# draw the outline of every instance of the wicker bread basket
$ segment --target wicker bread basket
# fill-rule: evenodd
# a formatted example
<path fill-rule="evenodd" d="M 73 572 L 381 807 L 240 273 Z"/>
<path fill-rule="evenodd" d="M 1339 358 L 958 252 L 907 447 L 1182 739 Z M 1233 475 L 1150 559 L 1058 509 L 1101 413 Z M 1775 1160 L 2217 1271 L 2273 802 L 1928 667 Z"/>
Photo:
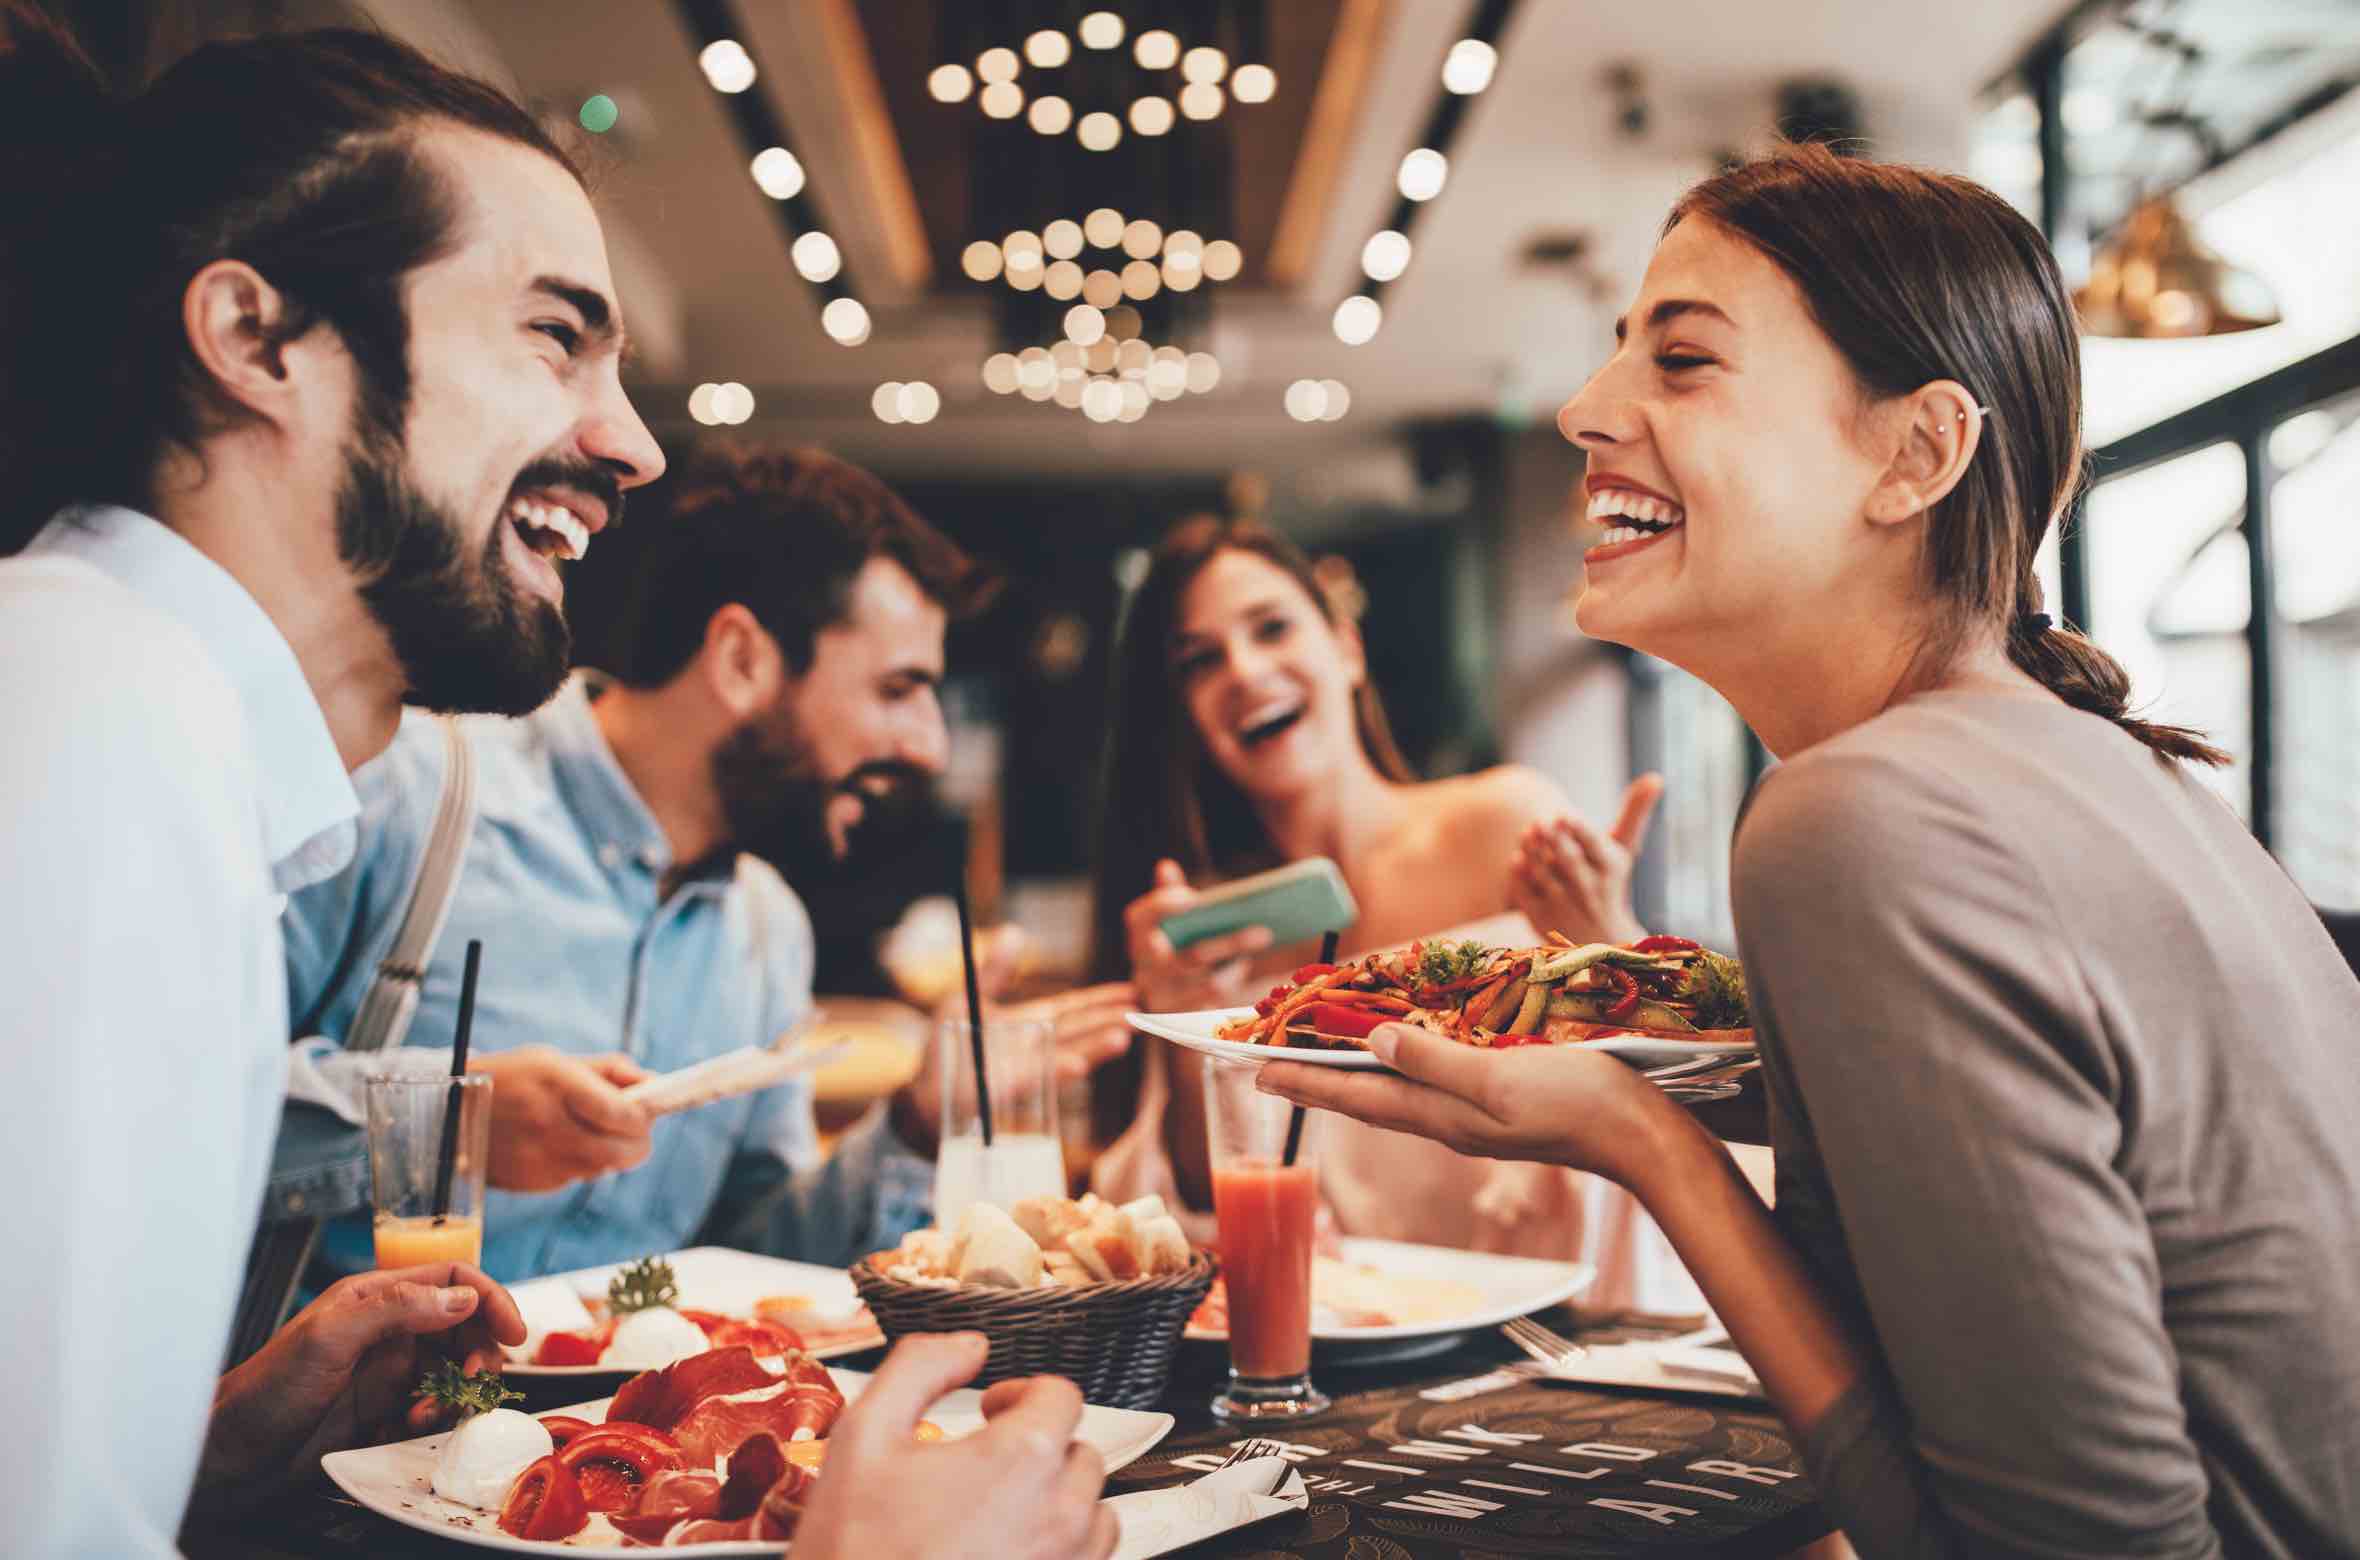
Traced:
<path fill-rule="evenodd" d="M 975 1386 L 1022 1376 L 1054 1374 L 1074 1380 L 1088 1403 L 1131 1409 L 1150 1409 L 1164 1393 L 1186 1320 L 1206 1295 L 1217 1269 L 1206 1252 L 1193 1251 L 1189 1267 L 1177 1273 L 1085 1285 L 1008 1289 L 977 1286 L 950 1288 L 908 1283 L 883 1276 L 866 1257 L 849 1269 L 854 1285 L 889 1340 L 911 1333 L 977 1331 L 989 1337 L 991 1354 Z"/>

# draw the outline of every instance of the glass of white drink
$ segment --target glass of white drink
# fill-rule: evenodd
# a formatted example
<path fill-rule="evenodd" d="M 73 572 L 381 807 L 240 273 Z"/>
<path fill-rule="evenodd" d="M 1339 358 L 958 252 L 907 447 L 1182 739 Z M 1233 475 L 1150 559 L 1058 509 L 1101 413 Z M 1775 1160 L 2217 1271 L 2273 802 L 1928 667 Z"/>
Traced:
<path fill-rule="evenodd" d="M 1064 1195 L 1066 1185 L 1053 1074 L 1053 1032 L 1049 1023 L 988 1016 L 984 1028 L 993 1134 L 988 1149 L 984 1142 L 974 1071 L 972 1030 L 965 1017 L 941 1020 L 935 1028 L 936 1068 L 943 1099 L 935 1188 L 935 1217 L 938 1228 L 952 1229 L 971 1202 L 988 1201 L 1004 1208 L 1027 1197 Z"/>

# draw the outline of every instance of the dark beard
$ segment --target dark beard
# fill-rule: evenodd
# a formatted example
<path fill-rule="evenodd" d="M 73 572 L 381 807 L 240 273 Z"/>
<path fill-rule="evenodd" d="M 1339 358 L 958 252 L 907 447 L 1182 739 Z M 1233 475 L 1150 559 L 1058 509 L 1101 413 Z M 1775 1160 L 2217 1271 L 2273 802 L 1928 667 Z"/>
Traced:
<path fill-rule="evenodd" d="M 913 766 L 891 761 L 871 762 L 834 781 L 824 777 L 783 698 L 770 711 L 738 728 L 713 752 L 712 771 L 731 845 L 783 866 L 790 862 L 808 874 L 840 866 L 827 828 L 826 811 L 831 800 L 847 792 L 862 795 L 863 813 L 851 836 L 845 861 L 900 847 L 931 815 L 928 776 Z M 887 783 L 881 796 L 867 787 L 878 780 Z M 790 872 L 791 881 L 808 880 Z"/>
<path fill-rule="evenodd" d="M 570 662 L 571 632 L 560 609 L 521 590 L 502 560 L 503 532 L 509 527 L 505 502 L 482 552 L 472 560 L 464 556 L 459 519 L 419 491 L 406 477 L 398 442 L 363 431 L 349 443 L 336 509 L 339 556 L 361 576 L 361 599 L 390 640 L 407 684 L 404 701 L 441 713 L 527 714 L 547 701 L 563 683 Z M 612 477 L 601 471 L 588 479 L 570 466 L 542 461 L 518 477 L 518 489 L 551 482 L 558 476 L 614 500 Z"/>

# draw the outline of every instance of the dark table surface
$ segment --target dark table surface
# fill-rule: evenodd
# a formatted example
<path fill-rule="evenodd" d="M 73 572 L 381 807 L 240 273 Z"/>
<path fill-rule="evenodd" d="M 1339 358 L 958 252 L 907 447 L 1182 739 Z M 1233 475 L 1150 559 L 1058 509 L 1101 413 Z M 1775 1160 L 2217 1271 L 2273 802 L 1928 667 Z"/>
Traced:
<path fill-rule="evenodd" d="M 1190 1557 L 1298 1557 L 1302 1560 L 1405 1560 L 1432 1555 L 1786 1557 L 1827 1533 L 1790 1440 L 1777 1418 L 1760 1405 L 1715 1397 L 1527 1382 L 1455 1401 L 1430 1401 L 1419 1392 L 1474 1377 L 1521 1355 L 1488 1329 L 1442 1354 L 1413 1361 L 1355 1366 L 1319 1360 L 1314 1375 L 1337 1402 L 1327 1414 L 1272 1434 L 1302 1470 L 1312 1497 L 1309 1509 L 1195 1547 Z M 349 1501 L 323 1477 L 254 1520 L 184 1534 L 191 1560 L 279 1560 L 299 1556 L 456 1560 L 485 1550 L 400 1527 Z M 1243 1436 L 1212 1422 L 1207 1406 L 1226 1365 L 1219 1347 L 1189 1344 L 1161 1405 L 1178 1423 L 1157 1449 L 1109 1479 L 1109 1495 L 1182 1483 L 1212 1468 Z M 1669 1334 L 1688 1325 L 1670 1319 L 1584 1316 L 1561 1310 L 1541 1315 L 1545 1323 L 1596 1341 Z M 582 1387 L 537 1383 L 523 1407 L 539 1413 L 581 1399 Z M 855 1369 L 874 1365 L 873 1356 L 841 1361 Z"/>

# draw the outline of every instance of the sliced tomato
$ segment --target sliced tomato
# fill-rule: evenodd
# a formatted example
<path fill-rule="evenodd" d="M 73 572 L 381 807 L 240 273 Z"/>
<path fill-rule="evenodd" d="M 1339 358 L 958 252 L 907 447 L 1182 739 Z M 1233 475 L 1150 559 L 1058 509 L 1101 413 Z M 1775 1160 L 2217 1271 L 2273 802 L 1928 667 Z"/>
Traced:
<path fill-rule="evenodd" d="M 706 1332 L 709 1342 L 720 1328 L 732 1325 L 734 1319 L 720 1313 L 702 1310 L 683 1308 L 677 1313 Z"/>
<path fill-rule="evenodd" d="M 1322 963 L 1309 963 L 1295 970 L 1292 976 L 1293 983 L 1299 987 L 1337 973 L 1340 967 L 1334 964 Z"/>
<path fill-rule="evenodd" d="M 1350 1038 L 1364 1038 L 1392 1015 L 1357 1006 L 1337 1003 L 1316 1002 L 1311 1005 L 1310 1014 L 1313 1028 L 1320 1034 Z"/>
<path fill-rule="evenodd" d="M 751 1347 L 758 1356 L 777 1356 L 803 1348 L 803 1338 L 795 1330 L 777 1322 L 728 1320 L 721 1328 L 709 1330 L 709 1340 L 716 1349 L 740 1345 Z"/>
<path fill-rule="evenodd" d="M 574 1437 L 555 1456 L 576 1476 L 585 1508 L 595 1512 L 629 1512 L 635 1508 L 641 1488 L 658 1473 L 680 1469 L 687 1462 L 677 1442 L 669 1435 L 635 1423 L 609 1423 L 585 1431 Z"/>
<path fill-rule="evenodd" d="M 552 1541 L 570 1537 L 587 1527 L 589 1509 L 574 1471 L 553 1455 L 541 1458 L 526 1468 L 511 1486 L 497 1520 L 502 1531 L 520 1539 Z"/>
<path fill-rule="evenodd" d="M 588 1330 L 551 1332 L 544 1337 L 533 1356 L 533 1364 L 541 1366 L 580 1366 L 597 1364 L 611 1338 L 611 1325 Z"/>
<path fill-rule="evenodd" d="M 593 1428 L 591 1422 L 577 1417 L 562 1415 L 549 1415 L 539 1421 L 550 1433 L 555 1447 L 561 1449 L 577 1436 Z"/>

